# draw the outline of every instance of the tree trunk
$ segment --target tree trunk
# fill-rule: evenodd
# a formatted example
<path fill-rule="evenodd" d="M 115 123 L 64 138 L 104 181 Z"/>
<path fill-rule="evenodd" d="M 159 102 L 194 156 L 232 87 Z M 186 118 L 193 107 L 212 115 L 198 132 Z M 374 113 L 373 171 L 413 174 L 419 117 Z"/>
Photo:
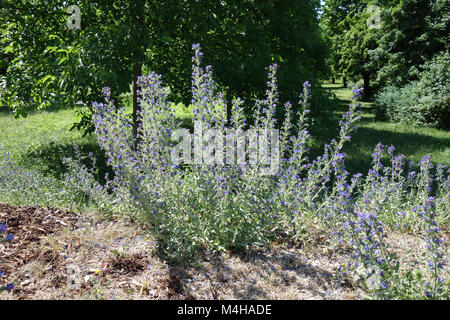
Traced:
<path fill-rule="evenodd" d="M 343 76 L 343 87 L 346 88 L 347 86 L 347 80 L 346 76 Z"/>
<path fill-rule="evenodd" d="M 137 90 L 138 92 L 137 83 L 138 77 L 141 75 L 142 71 L 142 65 L 138 60 L 136 56 L 137 52 L 135 51 L 134 55 L 135 61 L 135 63 L 133 67 L 133 83 L 132 87 L 133 93 L 133 115 L 132 113 L 133 121 L 133 136 L 136 140 L 135 143 L 135 147 L 138 143 L 138 130 L 140 123 L 138 116 L 138 115 L 140 111 L 140 106 L 138 103 L 138 97 Z"/>
<path fill-rule="evenodd" d="M 364 91 L 363 92 L 363 100 L 366 101 L 370 100 L 372 96 L 372 90 L 370 84 L 370 74 L 363 74 Z"/>
<path fill-rule="evenodd" d="M 133 120 L 133 128 L 134 148 L 139 144 L 138 137 L 138 131 L 140 124 L 139 117 L 140 107 L 138 103 L 137 84 L 138 77 L 142 74 L 142 64 L 144 57 L 143 49 L 142 48 L 144 41 L 145 36 L 143 31 L 145 6 L 146 0 L 136 0 L 131 3 L 131 11 L 133 19 L 132 27 L 131 28 L 132 32 L 134 49 L 133 50 L 133 80 L 132 84 L 133 98 L 133 112 L 132 116 Z"/>
<path fill-rule="evenodd" d="M 232 96 L 230 91 L 228 89 L 226 93 L 227 112 L 227 127 L 231 127 L 232 109 Z"/>
<path fill-rule="evenodd" d="M 333 75 L 331 79 L 332 84 L 335 84 L 336 82 L 335 78 Z"/>

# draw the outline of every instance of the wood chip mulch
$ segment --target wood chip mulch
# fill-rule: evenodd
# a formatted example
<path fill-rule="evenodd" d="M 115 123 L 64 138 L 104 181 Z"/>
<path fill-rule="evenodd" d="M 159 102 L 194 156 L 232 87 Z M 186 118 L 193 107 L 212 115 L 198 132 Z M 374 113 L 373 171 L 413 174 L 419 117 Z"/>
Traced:
<path fill-rule="evenodd" d="M 67 227 L 72 230 L 79 226 L 81 220 L 79 215 L 69 212 L 57 209 L 34 207 L 18 207 L 2 204 L 0 204 L 0 224 L 7 225 L 6 233 L 14 235 L 13 241 L 0 244 L 0 270 L 7 275 L 12 273 L 31 261 L 38 259 L 42 259 L 50 263 L 57 269 L 60 257 L 52 251 L 45 251 L 39 250 L 39 246 L 40 240 L 44 237 L 55 233 Z M 0 285 L 4 285 L 5 279 L 0 278 Z M 27 279 L 18 279 L 26 283 Z"/>

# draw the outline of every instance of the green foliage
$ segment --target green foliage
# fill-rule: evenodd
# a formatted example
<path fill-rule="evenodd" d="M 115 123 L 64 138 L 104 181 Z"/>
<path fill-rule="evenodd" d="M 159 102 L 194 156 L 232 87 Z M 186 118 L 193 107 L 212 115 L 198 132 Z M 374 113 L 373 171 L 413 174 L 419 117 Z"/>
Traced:
<path fill-rule="evenodd" d="M 363 79 L 364 91 L 363 95 L 366 101 L 367 100 L 372 97 L 371 80 L 375 78 L 376 69 L 371 59 L 370 53 L 377 47 L 377 42 L 379 35 L 379 30 L 375 28 L 368 28 L 367 21 L 369 20 L 370 14 L 365 11 L 360 14 L 347 18 L 350 22 L 351 28 L 343 35 L 341 52 L 344 69 L 344 73 L 352 79 Z"/>
<path fill-rule="evenodd" d="M 419 78 L 420 67 L 438 53 L 448 51 L 449 47 L 450 22 L 450 0 L 444 0 L 429 1 L 425 0 L 404 0 L 400 1 L 384 0 L 347 1 L 325 0 L 321 22 L 324 35 L 330 48 L 330 52 L 327 62 L 335 76 L 347 76 L 356 81 L 363 78 L 366 98 L 388 86 L 402 87 L 409 82 Z M 366 23 L 369 17 L 365 8 L 373 4 L 380 8 L 380 29 L 374 28 L 367 28 Z"/>
<path fill-rule="evenodd" d="M 323 7 L 323 13 L 321 17 L 321 25 L 324 38 L 326 39 L 329 46 L 329 54 L 327 60 L 332 73 L 335 76 L 344 75 L 345 64 L 343 63 L 342 56 L 342 37 L 345 32 L 349 30 L 351 26 L 346 18 L 349 16 L 353 16 L 357 11 L 356 1 L 348 0 L 343 1 L 339 0 L 325 0 Z"/>
<path fill-rule="evenodd" d="M 317 18 L 318 0 L 308 0 L 255 2 L 250 0 L 204 1 L 173 0 L 161 1 L 148 0 L 136 1 L 76 1 L 81 11 L 81 30 L 68 30 L 66 24 L 68 3 L 59 1 L 4 0 L 0 6 L 2 31 L 0 38 L 0 48 L 12 58 L 5 75 L 6 89 L 0 99 L 12 109 L 17 116 L 26 114 L 26 106 L 41 109 L 53 104 L 73 106 L 80 101 L 90 108 L 91 103 L 100 99 L 102 87 L 111 87 L 115 99 L 129 90 L 129 85 L 140 71 L 140 67 L 160 73 L 170 87 L 172 101 L 190 104 L 189 84 L 191 60 L 190 49 L 193 42 L 201 42 L 207 56 L 207 63 L 214 65 L 218 83 L 227 95 L 229 101 L 238 94 L 250 103 L 265 86 L 265 67 L 272 63 L 278 63 L 280 67 L 280 91 L 284 97 L 292 98 L 297 87 L 308 78 L 313 83 L 325 70 L 325 46 L 320 36 Z M 76 128 L 82 128 L 90 123 L 89 112 L 84 111 Z"/>
<path fill-rule="evenodd" d="M 388 1 L 382 10 L 379 46 L 371 53 L 373 63 L 377 65 L 378 72 L 376 82 L 378 87 L 382 88 L 390 85 L 400 87 L 413 80 L 417 80 L 419 76 L 419 67 L 436 54 L 449 49 L 450 19 L 450 0 L 444 0 L 430 1 L 426 0 L 404 0 L 400 1 Z"/>
<path fill-rule="evenodd" d="M 376 103 L 376 110 L 378 118 L 391 120 L 408 124 L 432 126 L 440 128 L 449 129 L 450 121 L 450 54 L 444 52 L 422 66 L 423 71 L 419 75 L 419 79 L 411 82 L 400 88 L 390 86 L 385 89 L 377 96 Z"/>
<path fill-rule="evenodd" d="M 402 88 L 398 88 L 391 86 L 388 87 L 377 96 L 376 103 L 376 113 L 379 119 L 387 119 L 408 124 L 417 124 L 423 123 L 424 119 L 422 114 L 415 115 L 413 112 L 416 104 L 420 97 L 420 92 L 417 87 L 413 83 Z"/>
<path fill-rule="evenodd" d="M 81 30 L 68 30 L 66 24 L 68 15 L 66 12 L 68 3 L 55 0 L 49 1 L 11 1 L 7 0 L 0 5 L 2 32 L 0 38 L 0 45 L 5 53 L 9 54 L 13 57 L 5 74 L 6 86 L 1 98 L 18 116 L 26 114 L 26 107 L 30 105 L 34 108 L 41 109 L 53 104 L 73 107 L 79 102 L 89 106 L 93 101 L 98 100 L 101 95 L 101 88 L 107 85 L 115 89 L 117 95 L 127 91 L 133 78 L 133 67 L 143 59 L 143 54 L 139 55 L 139 50 L 149 40 L 148 33 L 137 19 L 138 12 L 142 12 L 143 1 L 125 2 L 93 1 L 77 1 L 81 11 Z"/>
<path fill-rule="evenodd" d="M 364 97 L 366 100 L 372 96 L 372 92 L 370 83 L 375 77 L 376 68 L 370 58 L 371 51 L 377 47 L 377 42 L 379 35 L 379 30 L 375 28 L 368 28 L 367 23 L 371 14 L 366 9 L 376 1 L 338 1 L 330 0 L 325 2 L 324 13 L 322 19 L 323 30 L 331 46 L 331 52 L 329 56 L 328 61 L 334 75 L 341 75 L 355 80 L 364 79 Z"/>
<path fill-rule="evenodd" d="M 217 83 L 224 92 L 228 103 L 238 95 L 246 101 L 246 113 L 251 116 L 253 103 L 258 93 L 264 90 L 266 79 L 265 69 L 269 64 L 277 63 L 279 67 L 279 91 L 284 99 L 295 100 L 296 90 L 307 78 L 316 85 L 319 77 L 325 73 L 325 60 L 326 47 L 320 36 L 316 11 L 319 5 L 319 1 L 302 0 L 292 1 L 287 0 L 258 2 L 247 0 L 230 0 L 205 2 L 181 1 L 163 6 L 170 17 L 170 23 L 161 24 L 162 29 L 155 32 L 161 35 L 155 45 L 148 49 L 147 70 L 160 73 L 172 90 L 171 101 L 182 102 L 187 106 L 191 101 L 190 87 L 191 47 L 192 43 L 201 43 L 205 56 L 206 64 L 213 65 Z"/>

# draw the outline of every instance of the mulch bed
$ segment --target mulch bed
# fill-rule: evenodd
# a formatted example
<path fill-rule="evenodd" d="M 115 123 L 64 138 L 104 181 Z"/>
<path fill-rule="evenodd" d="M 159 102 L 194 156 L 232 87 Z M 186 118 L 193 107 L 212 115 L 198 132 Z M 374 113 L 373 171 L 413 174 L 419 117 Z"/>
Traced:
<path fill-rule="evenodd" d="M 308 251 L 289 246 L 275 245 L 270 248 L 256 248 L 243 255 L 214 255 L 201 258 L 197 267 L 172 266 L 155 254 L 156 243 L 152 237 L 147 237 L 147 231 L 135 225 L 119 220 L 113 220 L 78 214 L 58 209 L 34 207 L 17 207 L 0 203 L 0 223 L 8 226 L 6 233 L 14 235 L 13 241 L 0 243 L 0 268 L 5 274 L 0 280 L 0 286 L 13 282 L 16 286 L 12 292 L 0 292 L 0 299 L 231 299 L 345 299 L 360 298 L 359 294 L 349 283 L 337 276 L 339 267 L 349 258 L 347 253 L 329 251 L 326 247 Z M 69 286 L 68 268 L 72 265 L 78 266 L 80 274 L 80 286 L 75 289 Z M 410 238 L 400 234 L 392 239 L 399 246 L 398 250 L 414 247 L 412 243 L 404 242 Z"/>
<path fill-rule="evenodd" d="M 38 286 L 39 280 L 45 279 L 45 291 L 56 291 L 62 289 L 77 296 L 92 291 L 92 283 L 83 281 L 80 289 L 74 291 L 67 288 L 67 265 L 71 263 L 66 259 L 70 252 L 78 252 L 80 248 L 80 239 L 76 238 L 76 230 L 82 230 L 91 223 L 88 218 L 79 214 L 58 209 L 35 207 L 18 207 L 0 203 L 0 224 L 7 225 L 6 234 L 14 234 L 12 242 L 4 242 L 0 244 L 0 270 L 4 272 L 4 276 L 0 278 L 0 287 L 14 281 L 15 286 L 13 294 L 14 299 L 40 299 L 39 293 L 43 290 Z M 101 284 L 108 276 L 108 280 L 119 283 L 123 282 L 145 271 L 149 262 L 149 257 L 144 254 L 138 253 L 128 255 L 118 254 L 111 254 L 102 260 L 101 273 L 95 277 Z M 165 289 L 168 298 L 179 298 L 180 286 L 179 279 L 173 279 L 169 276 L 162 275 L 160 281 L 155 281 L 156 286 Z M 44 239 L 54 235 L 52 243 L 64 245 L 58 249 L 46 247 Z M 32 265 L 36 261 L 40 262 L 38 271 L 31 274 L 23 271 L 25 267 Z M 61 237 L 61 233 L 65 227 L 70 234 L 67 238 Z M 92 270 L 87 270 L 87 266 L 83 266 L 83 275 L 87 273 L 92 274 Z M 101 251 L 93 252 L 93 256 Z M 36 275 L 42 278 L 36 280 Z"/>
<path fill-rule="evenodd" d="M 34 207 L 18 207 L 2 204 L 0 204 L 0 223 L 8 226 L 6 233 L 15 235 L 13 241 L 4 243 L 0 245 L 0 269 L 4 272 L 6 276 L 12 274 L 26 264 L 37 259 L 42 259 L 52 264 L 54 268 L 58 267 L 59 256 L 52 252 L 39 250 L 39 244 L 42 238 L 55 233 L 66 227 L 73 229 L 79 226 L 81 220 L 79 215 L 69 212 L 57 209 Z M 27 279 L 17 279 L 26 283 Z M 0 284 L 3 284 L 4 279 L 0 279 Z"/>
<path fill-rule="evenodd" d="M 74 298 L 89 299 L 129 299 L 225 299 L 285 298 L 292 299 L 324 298 L 329 295 L 325 292 L 332 289 L 334 298 L 341 298 L 343 288 L 335 289 L 318 282 L 320 278 L 324 278 L 320 260 L 313 260 L 320 265 L 310 267 L 320 271 L 318 275 L 310 273 L 301 257 L 292 258 L 291 252 L 274 250 L 260 257 L 256 253 L 250 261 L 236 257 L 225 258 L 223 268 L 210 263 L 207 258 L 200 269 L 192 268 L 188 270 L 173 268 L 152 254 L 153 242 L 139 237 L 140 231 L 128 226 L 115 231 L 115 223 L 108 223 L 104 221 L 94 222 L 86 216 L 58 209 L 34 207 L 19 207 L 0 204 L 0 223 L 8 225 L 7 234 L 14 234 L 13 242 L 0 243 L 0 268 L 5 274 L 0 280 L 0 286 L 12 282 L 16 285 L 12 294 L 3 294 L 3 298 L 14 299 L 70 299 Z M 81 286 L 75 290 L 68 287 L 68 279 L 67 266 L 73 263 L 80 267 L 82 275 Z M 286 267 L 283 260 L 289 258 Z"/>

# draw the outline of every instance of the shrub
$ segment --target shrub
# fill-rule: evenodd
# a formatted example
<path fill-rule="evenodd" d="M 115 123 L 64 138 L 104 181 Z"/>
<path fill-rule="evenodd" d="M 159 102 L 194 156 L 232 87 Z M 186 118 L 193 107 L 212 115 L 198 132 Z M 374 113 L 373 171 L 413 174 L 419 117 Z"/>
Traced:
<path fill-rule="evenodd" d="M 269 245 L 272 240 L 280 237 L 304 245 L 314 241 L 322 234 L 335 235 L 336 245 L 347 244 L 353 249 L 351 269 L 362 265 L 366 270 L 380 268 L 381 286 L 366 289 L 380 297 L 415 297 L 448 298 L 448 290 L 443 282 L 442 267 L 445 259 L 440 248 L 442 241 L 439 226 L 450 227 L 450 180 L 449 169 L 439 164 L 434 175 L 430 157 L 424 157 L 418 166 L 409 163 L 409 171 L 405 172 L 404 155 L 394 154 L 394 148 L 377 145 L 373 154 L 372 167 L 365 177 L 361 174 L 350 176 L 345 167 L 346 154 L 342 152 L 343 145 L 351 139 L 350 133 L 355 129 L 354 124 L 359 118 L 359 105 L 354 100 L 342 118 L 338 137 L 326 144 L 322 155 L 312 160 L 308 159 L 307 143 L 311 137 L 308 131 L 308 116 L 311 97 L 311 85 L 305 81 L 297 115 L 290 101 L 284 104 L 286 116 L 280 127 L 280 165 L 273 175 L 262 175 L 263 165 L 257 161 L 254 165 L 209 163 L 180 164 L 172 158 L 174 147 L 179 141 L 172 135 L 180 126 L 159 75 L 152 73 L 139 78 L 140 125 L 137 138 L 133 137 L 130 118 L 123 108 L 116 107 L 108 88 L 104 88 L 105 102 L 94 104 L 95 131 L 100 146 L 105 152 L 108 164 L 114 172 L 105 185 L 98 184 L 95 167 L 88 169 L 79 159 L 66 159 L 69 169 L 64 187 L 76 196 L 73 201 L 85 201 L 95 204 L 104 212 L 123 214 L 135 219 L 148 221 L 159 241 L 159 253 L 167 260 L 174 262 L 190 262 L 203 250 L 219 251 L 245 249 L 252 245 Z M 217 135 L 226 130 L 226 104 L 222 94 L 217 92 L 210 65 L 205 68 L 201 66 L 202 54 L 198 45 L 194 45 L 192 90 L 193 119 L 197 126 L 216 130 Z M 404 280 L 416 267 L 399 268 L 399 260 L 389 252 L 385 238 L 387 229 L 398 229 L 425 236 L 429 244 L 421 262 L 429 269 L 428 273 L 406 285 Z M 276 65 L 270 66 L 265 99 L 257 101 L 255 108 L 255 122 L 250 128 L 266 131 L 276 127 L 275 111 L 278 104 Z M 241 100 L 237 98 L 233 102 L 231 129 L 238 130 L 246 126 Z M 0 192 L 6 192 L 11 184 L 2 182 Z M 353 88 L 355 98 L 361 95 L 360 89 Z M 214 151 L 206 148 L 201 150 L 205 156 Z M 244 157 L 249 162 L 251 156 L 247 148 Z M 273 157 L 272 153 L 261 155 Z"/>
<path fill-rule="evenodd" d="M 439 55 L 424 65 L 419 80 L 411 82 L 402 88 L 388 87 L 378 94 L 376 101 L 376 113 L 379 119 L 387 119 L 413 125 L 422 126 L 431 126 L 440 128 L 449 129 L 450 123 L 450 53 L 444 53 Z"/>
<path fill-rule="evenodd" d="M 396 122 L 400 122 L 412 125 L 421 125 L 425 124 L 424 112 L 419 112 L 421 111 L 416 109 L 424 106 L 416 104 L 420 99 L 422 93 L 416 85 L 416 83 L 411 83 L 402 88 L 388 87 L 378 95 L 376 102 L 376 114 L 379 119 L 388 119 Z"/>

